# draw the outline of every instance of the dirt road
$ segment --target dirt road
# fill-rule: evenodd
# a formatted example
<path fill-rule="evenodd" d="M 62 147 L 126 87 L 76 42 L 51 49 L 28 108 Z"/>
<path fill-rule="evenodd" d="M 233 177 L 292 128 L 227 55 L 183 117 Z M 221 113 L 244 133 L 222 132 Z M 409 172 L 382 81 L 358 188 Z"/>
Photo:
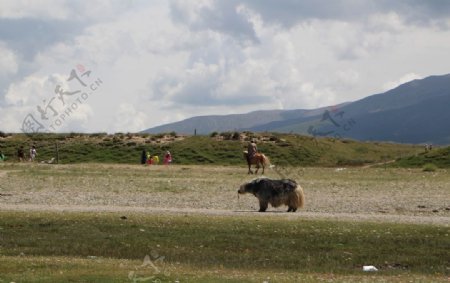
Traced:
<path fill-rule="evenodd" d="M 298 168 L 290 171 L 288 177 L 296 179 L 304 189 L 306 197 L 306 207 L 295 213 L 285 213 L 286 207 L 274 208 L 270 207 L 267 213 L 257 213 L 258 205 L 256 198 L 250 195 L 237 196 L 237 189 L 241 183 L 251 180 L 255 176 L 246 176 L 244 167 L 166 166 L 145 167 L 128 165 L 109 165 L 93 164 L 71 165 L 28 165 L 0 166 L 0 175 L 2 179 L 0 186 L 0 210 L 6 211 L 103 212 L 171 214 L 233 215 L 243 217 L 247 215 L 267 217 L 278 217 L 297 220 L 306 219 L 326 219 L 350 221 L 409 223 L 441 225 L 450 226 L 450 173 L 445 170 L 432 173 L 421 172 L 420 170 L 363 168 L 355 169 L 337 168 Z M 268 177 L 279 178 L 282 173 L 272 170 L 266 172 Z"/>

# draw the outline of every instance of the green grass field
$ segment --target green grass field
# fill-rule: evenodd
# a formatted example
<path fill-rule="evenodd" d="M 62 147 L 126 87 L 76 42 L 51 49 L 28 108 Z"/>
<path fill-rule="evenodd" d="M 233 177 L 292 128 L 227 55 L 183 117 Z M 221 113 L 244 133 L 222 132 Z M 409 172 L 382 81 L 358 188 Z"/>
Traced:
<path fill-rule="evenodd" d="M 442 168 L 450 168 L 450 147 L 446 147 L 444 148 L 440 148 L 430 151 L 426 152 L 422 152 L 418 154 L 406 157 L 400 158 L 392 165 L 398 167 L 422 167 L 428 164 L 432 164 L 437 167 Z"/>
<path fill-rule="evenodd" d="M 159 279 L 163 282 L 259 282 L 266 280 L 272 282 L 312 282 L 328 279 L 357 282 L 366 281 L 398 281 L 445 282 L 449 275 L 449 228 L 425 225 L 338 222 L 302 220 L 290 220 L 282 217 L 174 215 L 157 215 L 127 214 L 126 219 L 119 213 L 91 213 L 1 212 L 1 234 L 0 279 L 7 282 L 134 282 L 147 278 Z M 376 265 L 380 270 L 376 273 L 362 273 L 362 265 Z"/>
<path fill-rule="evenodd" d="M 0 138 L 0 149 L 9 157 L 0 166 L 0 283 L 5 282 L 448 282 L 450 275 L 450 244 L 448 218 L 450 193 L 449 148 L 439 148 L 427 153 L 419 146 L 384 143 L 365 143 L 348 140 L 318 139 L 294 135 L 242 133 L 225 133 L 215 136 L 199 136 L 116 134 L 71 134 L 14 135 Z M 266 171 L 266 176 L 273 178 L 287 177 L 296 179 L 304 187 L 307 207 L 294 214 L 284 213 L 285 208 L 270 208 L 267 214 L 256 213 L 257 203 L 253 196 L 245 195 L 237 199 L 236 191 L 240 184 L 254 178 L 247 175 L 242 155 L 247 139 L 257 137 L 259 149 L 270 157 L 275 167 Z M 31 143 L 37 145 L 39 162 L 55 158 L 57 146 L 60 165 L 17 163 L 14 156 L 18 146 L 23 145 L 26 150 Z M 174 157 L 174 166 L 138 166 L 142 149 L 160 155 L 169 149 Z M 375 265 L 379 272 L 362 272 L 363 265 Z"/>
<path fill-rule="evenodd" d="M 164 135 L 134 134 L 117 134 L 113 135 L 101 134 L 42 134 L 30 135 L 16 134 L 0 138 L 0 148 L 8 157 L 10 161 L 15 161 L 18 147 L 23 145 L 26 151 L 33 143 L 38 147 L 38 161 L 44 161 L 56 157 L 57 147 L 60 164 L 65 164 L 94 162 L 128 164 L 136 164 L 140 162 L 140 156 L 143 149 L 162 157 L 166 150 L 170 150 L 174 157 L 174 162 L 178 164 L 223 165 L 237 165 L 243 163 L 242 151 L 246 148 L 247 141 L 251 138 L 257 139 L 259 150 L 269 156 L 273 164 L 284 166 L 358 166 L 374 164 L 418 155 L 424 151 L 422 146 L 387 143 L 379 143 L 359 142 L 351 140 L 339 140 L 328 138 L 317 138 L 288 134 L 266 133 L 223 133 L 217 136 L 179 136 L 174 133 Z M 436 163 L 440 168 L 443 164 L 448 168 L 450 158 L 447 153 L 441 157 L 448 161 Z M 402 162 L 401 166 L 410 166 L 412 162 Z M 421 162 L 415 162 L 414 167 Z"/>
<path fill-rule="evenodd" d="M 0 168 L 0 282 L 324 282 L 448 282 L 450 274 L 450 229 L 448 223 L 450 209 L 448 205 L 450 176 L 448 169 L 438 169 L 433 172 L 424 172 L 420 169 L 386 168 L 293 168 L 285 173 L 296 177 L 304 188 L 307 206 L 296 213 L 285 213 L 285 208 L 270 208 L 268 213 L 257 213 L 257 202 L 253 196 L 243 195 L 238 201 L 236 191 L 240 184 L 254 177 L 247 176 L 245 166 L 153 166 L 102 164 L 79 164 L 61 165 L 4 163 Z M 380 271 L 370 273 L 362 272 L 363 265 L 375 265 Z M 279 173 L 274 170 L 267 170 L 268 177 L 277 178 Z"/>

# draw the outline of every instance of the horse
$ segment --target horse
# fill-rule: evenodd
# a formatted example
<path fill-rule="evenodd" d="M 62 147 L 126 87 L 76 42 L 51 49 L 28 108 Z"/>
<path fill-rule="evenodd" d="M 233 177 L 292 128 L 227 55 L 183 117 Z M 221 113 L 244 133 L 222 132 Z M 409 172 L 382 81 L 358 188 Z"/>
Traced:
<path fill-rule="evenodd" d="M 243 151 L 243 156 L 246 161 L 247 161 L 248 167 L 248 174 L 254 174 L 254 173 L 251 169 L 251 165 L 256 165 L 256 169 L 255 174 L 257 174 L 260 167 L 262 167 L 262 174 L 264 174 L 264 170 L 266 166 L 270 165 L 270 161 L 268 157 L 261 153 L 255 153 L 253 157 L 251 158 L 250 163 L 247 157 L 248 156 L 248 152 L 247 151 Z"/>

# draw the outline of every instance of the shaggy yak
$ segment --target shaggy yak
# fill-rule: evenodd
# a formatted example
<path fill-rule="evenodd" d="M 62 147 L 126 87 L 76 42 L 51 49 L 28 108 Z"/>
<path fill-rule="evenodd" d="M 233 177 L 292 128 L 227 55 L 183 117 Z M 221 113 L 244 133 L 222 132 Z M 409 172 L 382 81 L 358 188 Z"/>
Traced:
<path fill-rule="evenodd" d="M 278 207 L 283 204 L 288 206 L 287 212 L 295 212 L 299 207 L 302 208 L 305 201 L 303 190 L 300 185 L 296 183 L 296 181 L 290 179 L 274 180 L 266 178 L 259 178 L 247 183 L 241 185 L 238 194 L 250 193 L 258 198 L 260 206 L 259 212 L 265 212 L 269 203 L 274 207 Z"/>

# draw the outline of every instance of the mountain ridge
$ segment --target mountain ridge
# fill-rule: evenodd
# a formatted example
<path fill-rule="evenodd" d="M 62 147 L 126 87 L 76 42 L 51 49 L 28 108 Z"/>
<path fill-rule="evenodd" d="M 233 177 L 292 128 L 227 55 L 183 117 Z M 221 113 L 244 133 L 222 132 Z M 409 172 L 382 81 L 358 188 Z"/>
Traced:
<path fill-rule="evenodd" d="M 243 131 L 293 133 L 317 136 L 327 136 L 341 138 L 348 138 L 365 141 L 386 141 L 404 143 L 421 143 L 450 144 L 450 123 L 444 123 L 450 120 L 450 111 L 447 110 L 450 105 L 450 74 L 436 76 L 432 76 L 407 82 L 383 93 L 374 94 L 353 102 L 343 103 L 338 105 L 311 109 L 271 110 L 263 110 L 240 114 L 201 116 L 192 117 L 185 120 L 148 129 L 142 132 L 147 133 L 157 133 L 174 131 L 178 133 L 191 134 L 195 132 L 199 134 L 208 134 L 213 132 L 236 131 Z"/>

